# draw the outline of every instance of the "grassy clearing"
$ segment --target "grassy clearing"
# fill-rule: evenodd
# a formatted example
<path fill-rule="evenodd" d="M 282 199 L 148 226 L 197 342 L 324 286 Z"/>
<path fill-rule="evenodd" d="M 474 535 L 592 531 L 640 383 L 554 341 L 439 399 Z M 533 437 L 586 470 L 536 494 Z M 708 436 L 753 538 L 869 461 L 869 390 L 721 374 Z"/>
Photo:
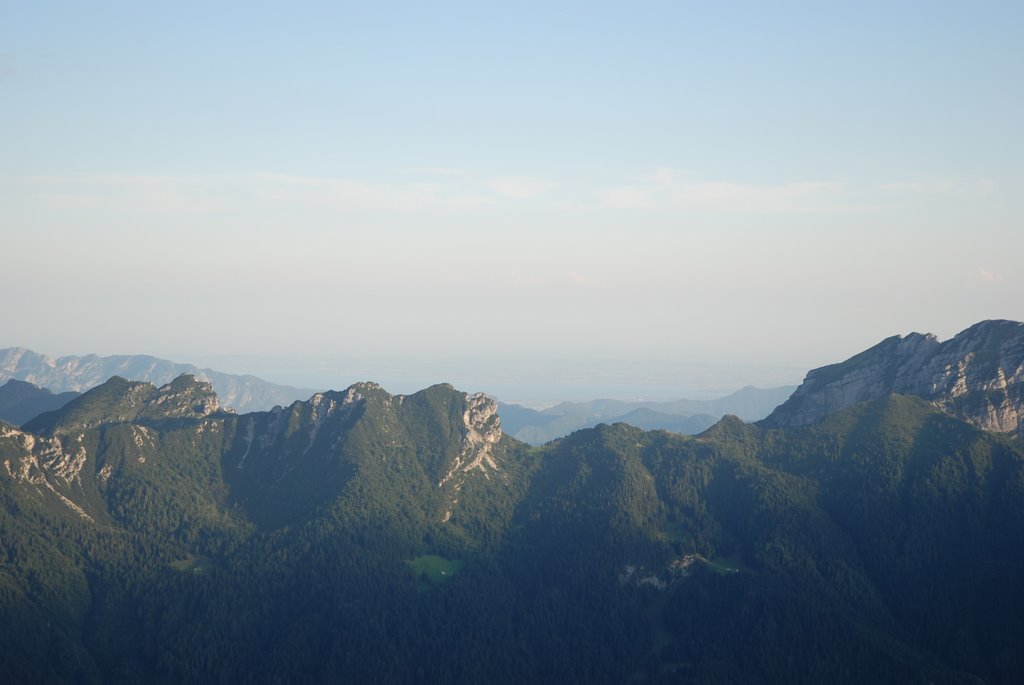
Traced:
<path fill-rule="evenodd" d="M 730 573 L 749 572 L 749 570 L 742 562 L 740 555 L 738 553 L 728 556 L 720 556 L 710 560 L 704 559 L 703 561 L 713 570 L 719 573 Z"/>
<path fill-rule="evenodd" d="M 190 556 L 183 559 L 177 560 L 170 563 L 171 568 L 182 573 L 191 573 L 197 575 L 201 575 L 210 571 L 214 568 L 214 564 L 212 560 L 206 557 L 196 557 Z"/>
<path fill-rule="evenodd" d="M 433 583 L 440 583 L 448 580 L 462 568 L 463 562 L 459 560 L 452 560 L 436 555 L 422 555 L 406 562 L 413 570 L 418 577 L 423 578 Z"/>

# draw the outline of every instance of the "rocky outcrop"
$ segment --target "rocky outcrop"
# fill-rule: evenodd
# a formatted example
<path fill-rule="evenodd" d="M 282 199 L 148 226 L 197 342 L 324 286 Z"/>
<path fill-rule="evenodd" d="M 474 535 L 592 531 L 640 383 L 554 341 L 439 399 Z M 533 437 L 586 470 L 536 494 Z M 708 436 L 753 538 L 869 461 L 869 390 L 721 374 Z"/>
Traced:
<path fill-rule="evenodd" d="M 498 471 L 498 463 L 493 459 L 492 448 L 502 437 L 501 423 L 498 414 L 498 407 L 495 401 L 482 393 L 477 393 L 466 397 L 466 408 L 463 414 L 463 440 L 461 453 L 455 460 L 448 472 L 438 485 L 442 486 L 460 473 L 465 474 L 477 468 L 486 475 L 488 470 Z"/>
<path fill-rule="evenodd" d="M 894 336 L 843 362 L 810 371 L 799 388 L 762 423 L 770 427 L 805 426 L 852 405 L 895 393 L 920 396 L 946 411 L 984 429 L 1004 433 L 1024 434 L 1024 323 L 1002 320 L 991 320 L 978 323 L 945 342 L 939 342 L 935 335 L 912 333 L 904 337 Z"/>
<path fill-rule="evenodd" d="M 438 484 L 439 489 L 449 485 L 449 505 L 441 520 L 446 523 L 451 517 L 453 509 L 458 503 L 458 495 L 465 482 L 467 474 L 474 470 L 479 470 L 486 478 L 490 478 L 489 471 L 495 473 L 499 472 L 499 466 L 493 455 L 493 447 L 500 441 L 502 434 L 497 402 L 483 393 L 476 393 L 465 397 L 466 406 L 463 416 L 463 435 L 461 452 L 455 459 L 447 473 Z"/>
<path fill-rule="evenodd" d="M 23 482 L 34 488 L 40 495 L 47 491 L 80 517 L 91 522 L 93 518 L 78 504 L 69 497 L 69 486 L 81 485 L 82 474 L 88 458 L 87 450 L 82 444 L 82 434 L 70 439 L 64 445 L 59 439 L 33 435 L 0 423 L 0 460 L 3 470 L 0 474 L 13 480 Z"/>
<path fill-rule="evenodd" d="M 182 375 L 171 382 L 157 389 L 155 395 L 147 399 L 147 406 L 140 414 L 140 418 L 201 418 L 217 412 L 221 409 L 218 397 L 210 383 L 188 375 Z"/>

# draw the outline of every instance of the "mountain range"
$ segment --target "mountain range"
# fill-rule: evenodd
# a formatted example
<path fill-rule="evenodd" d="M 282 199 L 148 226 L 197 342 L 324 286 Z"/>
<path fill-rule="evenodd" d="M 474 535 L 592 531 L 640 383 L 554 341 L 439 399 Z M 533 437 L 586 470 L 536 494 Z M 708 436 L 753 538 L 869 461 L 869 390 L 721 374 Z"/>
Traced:
<path fill-rule="evenodd" d="M 115 376 L 162 385 L 183 373 L 210 382 L 223 407 L 241 412 L 267 410 L 311 397 L 316 391 L 271 383 L 250 375 L 234 375 L 144 355 L 99 356 L 95 355 L 52 357 L 16 347 L 0 349 L 0 380 L 19 380 L 66 400 L 73 396 L 65 393 L 82 393 Z M 508 433 L 529 444 L 538 445 L 566 435 L 577 429 L 607 423 L 623 422 L 646 429 L 659 429 L 688 434 L 697 433 L 709 427 L 725 414 L 733 414 L 750 421 L 763 418 L 790 395 L 795 385 L 765 390 L 749 387 L 717 400 L 679 400 L 664 402 L 597 400 L 586 402 L 564 402 L 541 411 L 513 404 L 498 403 Z M 30 397 L 27 386 L 19 385 L 0 392 L 0 418 L 17 425 L 43 411 L 57 407 L 56 401 Z"/>
<path fill-rule="evenodd" d="M 1014 431 L 994 432 L 977 424 L 977 404 L 883 391 L 799 425 L 776 425 L 781 416 L 752 424 L 730 415 L 695 437 L 605 423 L 534 448 L 506 434 L 496 402 L 440 384 L 410 395 L 393 395 L 369 382 L 262 412 L 226 413 L 209 383 L 185 375 L 161 386 L 116 377 L 18 428 L 0 423 L 0 667 L 11 682 L 504 682 L 1016 683 L 1024 670 L 1024 448 Z M 1012 379 L 1013 327 L 1002 321 L 978 324 L 1007 334 L 997 345 L 972 349 L 973 369 Z M 811 398 L 826 372 L 810 371 L 803 395 Z M 992 367 L 981 365 L 985 348 L 1004 351 Z M 987 382 L 967 373 L 967 388 Z"/>
<path fill-rule="evenodd" d="M 116 376 L 162 385 L 185 373 L 211 382 L 224 406 L 243 412 L 269 409 L 276 405 L 286 405 L 296 400 L 309 398 L 315 391 L 271 383 L 250 375 L 233 375 L 145 355 L 99 356 L 95 355 L 52 357 L 19 347 L 0 349 L 0 381 L 11 379 L 26 381 L 56 393 L 86 391 Z"/>
<path fill-rule="evenodd" d="M 623 423 L 650 430 L 657 429 L 686 434 L 695 434 L 707 429 L 727 413 L 748 421 L 755 421 L 765 417 L 792 394 L 796 386 L 762 389 L 748 386 L 722 398 L 707 400 L 683 399 L 663 402 L 651 401 L 625 401 L 605 399 L 582 402 L 563 402 L 543 410 L 536 410 L 513 404 L 498 403 L 505 431 L 520 440 L 536 446 L 567 435 L 576 430 L 595 426 L 599 423 Z"/>

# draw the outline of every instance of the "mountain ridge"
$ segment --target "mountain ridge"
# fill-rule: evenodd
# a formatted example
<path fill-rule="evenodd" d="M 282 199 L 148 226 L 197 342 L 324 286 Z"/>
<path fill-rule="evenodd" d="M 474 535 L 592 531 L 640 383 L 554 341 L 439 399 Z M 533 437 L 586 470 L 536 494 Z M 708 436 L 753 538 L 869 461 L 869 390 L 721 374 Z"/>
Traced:
<path fill-rule="evenodd" d="M 644 429 L 659 429 L 686 434 L 699 433 L 727 414 L 734 414 L 747 421 L 762 419 L 793 393 L 797 386 L 783 386 L 765 389 L 747 386 L 723 397 L 709 400 L 632 401 L 600 399 L 583 402 L 563 402 L 543 410 L 535 410 L 513 404 L 498 403 L 507 431 L 518 439 L 533 445 L 539 445 L 567 435 L 576 430 L 604 423 L 622 422 Z"/>
<path fill-rule="evenodd" d="M 1024 445 L 1012 437 L 974 426 L 922 396 L 889 393 L 842 408 L 806 426 L 774 427 L 727 415 L 695 437 L 605 423 L 532 448 L 505 434 L 496 402 L 440 383 L 409 395 L 392 395 L 375 383 L 358 383 L 266 411 L 237 414 L 219 410 L 211 385 L 185 375 L 161 387 L 116 377 L 21 429 L 0 424 L 0 627 L 14 626 L 0 654 L 0 669 L 19 682 L 455 682 L 858 682 L 1016 683 L 1024 669 Z M 991 344 L 971 347 L 979 369 L 1001 368 L 1009 334 L 985 337 Z M 897 374 L 901 364 L 889 363 L 898 338 L 856 360 L 854 367 Z M 920 335 L 897 361 L 933 344 Z"/>
<path fill-rule="evenodd" d="M 220 411 L 219 400 L 211 384 L 184 374 L 159 387 L 145 381 L 130 381 L 115 375 L 104 383 L 73 399 L 58 409 L 37 416 L 23 426 L 24 431 L 45 435 L 93 428 L 102 424 L 180 418 L 201 418 Z"/>
<path fill-rule="evenodd" d="M 810 425 L 839 410 L 893 393 L 923 397 L 938 407 L 982 428 L 996 432 L 1021 434 L 1024 430 L 1024 323 L 1006 320 L 988 320 L 977 323 L 942 343 L 934 335 L 917 333 L 890 337 L 842 362 L 811 370 L 792 396 L 762 421 L 766 427 L 792 427 Z"/>
<path fill-rule="evenodd" d="M 560 683 L 584 672 L 589 681 L 620 682 L 639 672 L 650 679 L 717 682 L 726 663 L 728 680 L 778 682 L 825 677 L 838 682 L 903 681 L 925 673 L 933 682 L 1014 682 L 1024 663 L 1011 649 L 1024 630 L 1024 593 L 1012 581 L 1024 576 L 1024 453 L 1018 442 L 965 423 L 917 397 L 892 395 L 845 409 L 810 427 L 767 428 L 728 415 L 697 437 L 603 423 L 534 449 L 503 434 L 494 401 L 440 384 L 409 395 L 391 395 L 374 383 L 360 383 L 271 410 L 240 415 L 217 410 L 210 385 L 185 375 L 162 387 L 115 378 L 29 426 L 43 435 L 0 425 L 0 516 L 9 556 L 0 577 L 0 622 L 22 621 L 0 662 L 24 679 L 37 680 L 48 662 L 78 668 L 42 680 L 111 681 L 127 672 L 144 681 L 273 678 L 285 681 L 380 681 L 448 680 L 453 665 L 479 679 Z M 419 566 L 441 565 L 433 578 Z M 962 598 L 937 604 L 934 596 Z"/>

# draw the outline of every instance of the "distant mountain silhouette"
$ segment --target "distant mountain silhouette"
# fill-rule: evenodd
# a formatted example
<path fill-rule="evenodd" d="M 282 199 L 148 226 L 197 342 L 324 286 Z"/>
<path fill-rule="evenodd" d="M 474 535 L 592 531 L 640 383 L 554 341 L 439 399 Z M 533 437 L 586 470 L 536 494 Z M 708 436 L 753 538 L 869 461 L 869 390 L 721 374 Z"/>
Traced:
<path fill-rule="evenodd" d="M 10 379 L 0 387 L 0 420 L 18 426 L 42 413 L 60 408 L 80 393 L 72 391 L 54 394 L 49 390 L 24 381 Z"/>
<path fill-rule="evenodd" d="M 536 445 L 564 436 L 578 429 L 592 427 L 600 423 L 625 423 L 646 429 L 659 429 L 688 434 L 696 434 L 706 429 L 721 417 L 730 414 L 747 421 L 759 420 L 766 416 L 795 390 L 796 386 L 762 389 L 748 386 L 722 398 L 710 400 L 639 401 L 597 400 L 586 402 L 564 402 L 544 410 L 535 410 L 513 404 L 498 403 L 505 431 L 522 441 Z"/>
<path fill-rule="evenodd" d="M 74 391 L 81 392 L 99 385 L 114 376 L 164 385 L 183 373 L 210 382 L 224 406 L 243 412 L 269 409 L 276 405 L 287 405 L 294 401 L 307 399 L 316 391 L 271 383 L 250 375 L 234 375 L 174 362 L 146 355 L 136 355 L 101 357 L 96 355 L 51 357 L 23 348 L 0 349 L 0 381 L 12 378 L 27 381 L 56 392 Z"/>

